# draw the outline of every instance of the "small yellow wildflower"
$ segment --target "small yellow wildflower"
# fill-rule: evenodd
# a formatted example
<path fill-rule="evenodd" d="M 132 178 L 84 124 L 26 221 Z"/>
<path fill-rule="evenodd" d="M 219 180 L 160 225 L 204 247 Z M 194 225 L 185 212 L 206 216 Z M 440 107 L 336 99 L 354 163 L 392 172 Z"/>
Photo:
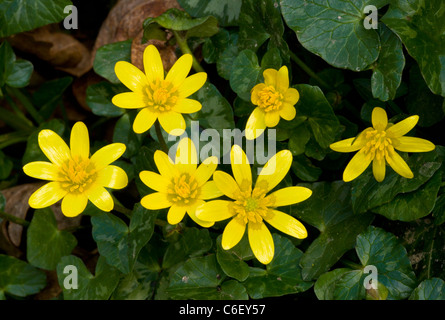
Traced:
<path fill-rule="evenodd" d="M 387 162 L 395 172 L 406 178 L 413 178 L 413 174 L 409 167 L 403 159 L 395 150 L 406 152 L 428 152 L 435 149 L 435 145 L 429 141 L 421 138 L 405 136 L 417 123 L 419 119 L 418 115 L 411 116 L 395 124 L 388 123 L 388 118 L 385 110 L 379 107 L 375 107 L 372 113 L 372 123 L 373 127 L 369 127 L 360 133 L 357 138 L 351 138 L 336 142 L 330 145 L 331 149 L 338 152 L 353 152 L 359 150 L 346 167 L 343 174 L 343 181 L 348 182 L 356 178 L 365 171 L 372 161 L 373 174 L 376 180 L 380 182 L 384 180 Z"/>
<path fill-rule="evenodd" d="M 197 167 L 197 154 L 195 146 L 189 138 L 182 138 L 178 145 L 174 163 L 167 154 L 159 150 L 155 151 L 154 158 L 155 162 L 160 174 L 149 171 L 141 171 L 140 176 L 143 183 L 157 192 L 149 194 L 143 197 L 141 201 L 142 206 L 148 209 L 154 210 L 166 208 L 170 208 L 167 215 L 168 223 L 173 225 L 179 223 L 184 217 L 186 212 L 198 224 L 204 227 L 209 227 L 213 225 L 213 222 L 207 222 L 197 218 L 195 213 L 197 208 L 206 202 L 204 200 L 212 199 L 222 195 L 213 181 L 208 181 L 217 167 L 218 159 L 213 156 L 208 158 Z"/>
<path fill-rule="evenodd" d="M 133 124 L 133 130 L 137 133 L 142 133 L 150 129 L 157 119 L 164 130 L 170 134 L 178 136 L 182 134 L 186 128 L 186 124 L 182 114 L 193 113 L 199 111 L 202 107 L 201 103 L 196 100 L 186 98 L 199 90 L 206 83 L 207 75 L 205 72 L 200 72 L 187 77 L 191 69 L 193 59 L 190 54 L 185 54 L 178 59 L 164 78 L 164 69 L 160 54 L 155 46 L 149 45 L 144 51 L 143 59 L 145 74 L 135 66 L 125 61 L 120 61 L 115 64 L 115 72 L 120 81 L 132 91 L 115 95 L 112 100 L 113 104 L 121 108 L 132 109 L 141 109 L 137 115 Z"/>
<path fill-rule="evenodd" d="M 51 181 L 34 192 L 29 199 L 29 205 L 33 208 L 42 208 L 50 206 L 63 198 L 61 208 L 64 215 L 70 217 L 76 216 L 83 212 L 89 200 L 100 209 L 107 212 L 111 211 L 114 206 L 113 198 L 105 188 L 122 189 L 128 184 L 127 174 L 119 167 L 110 164 L 120 157 L 125 152 L 126 146 L 121 143 L 114 143 L 102 148 L 89 157 L 90 149 L 88 129 L 83 122 L 77 122 L 72 129 L 70 140 L 70 149 L 61 137 L 51 130 L 41 130 L 38 136 L 38 142 L 42 151 L 51 162 L 40 161 L 30 162 L 23 167 L 24 172 L 31 177 Z"/>
<path fill-rule="evenodd" d="M 196 213 L 199 218 L 206 221 L 220 221 L 232 218 L 225 228 L 222 237 L 222 248 L 228 250 L 233 247 L 243 238 L 247 224 L 249 243 L 256 258 L 263 264 L 268 264 L 274 257 L 274 245 L 272 236 L 264 221 L 281 231 L 296 238 L 302 239 L 307 237 L 307 232 L 304 226 L 296 219 L 289 215 L 275 209 L 277 207 L 294 204 L 305 200 L 311 196 L 312 190 L 296 186 L 283 188 L 268 195 L 265 195 L 280 183 L 289 170 L 292 162 L 292 156 L 289 150 L 280 151 L 270 159 L 262 169 L 252 191 L 252 175 L 248 160 L 244 152 L 238 145 L 233 145 L 231 152 L 231 165 L 234 178 L 225 172 L 219 171 L 214 172 L 213 178 L 218 188 L 228 197 L 233 200 L 216 200 L 210 201 L 198 208 Z"/>
<path fill-rule="evenodd" d="M 257 106 L 252 113 L 249 118 L 246 125 L 246 138 L 250 140 L 255 139 L 262 134 L 267 127 L 274 127 L 279 123 L 280 117 L 288 121 L 294 119 L 296 112 L 294 105 L 299 101 L 299 92 L 294 88 L 289 88 L 289 81 L 288 70 L 286 66 L 282 66 L 278 71 L 274 69 L 266 69 L 263 73 L 264 79 L 264 83 L 260 83 L 254 86 L 251 91 L 251 100 L 253 104 Z"/>

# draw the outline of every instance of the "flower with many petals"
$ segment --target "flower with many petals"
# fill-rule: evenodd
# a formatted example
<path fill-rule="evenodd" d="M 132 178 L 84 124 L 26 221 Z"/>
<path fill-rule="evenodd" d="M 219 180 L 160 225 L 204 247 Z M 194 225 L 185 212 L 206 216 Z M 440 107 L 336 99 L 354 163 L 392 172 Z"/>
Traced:
<path fill-rule="evenodd" d="M 155 46 L 150 45 L 144 50 L 143 61 L 145 73 L 130 63 L 123 61 L 116 62 L 115 72 L 120 81 L 133 92 L 119 93 L 112 98 L 112 103 L 121 108 L 130 109 L 141 109 L 137 115 L 133 124 L 133 130 L 137 133 L 142 133 L 150 129 L 157 119 L 163 129 L 170 134 L 177 136 L 182 134 L 186 128 L 186 124 L 183 115 L 199 111 L 203 107 L 199 101 L 186 98 L 200 89 L 206 81 L 208 75 L 204 72 L 200 72 L 187 77 L 191 69 L 193 59 L 190 54 L 184 54 L 174 64 L 165 77 L 163 64 L 159 52 Z"/>
<path fill-rule="evenodd" d="M 215 223 L 203 221 L 196 217 L 196 209 L 201 205 L 205 203 L 205 200 L 216 198 L 222 195 L 213 181 L 208 181 L 216 169 L 219 160 L 213 156 L 206 159 L 197 167 L 198 160 L 195 146 L 189 138 L 182 138 L 178 145 L 174 162 L 170 158 L 167 154 L 159 150 L 155 151 L 154 158 L 155 162 L 160 174 L 149 171 L 141 171 L 140 176 L 143 183 L 157 192 L 146 195 L 141 199 L 141 203 L 145 208 L 153 210 L 166 208 L 170 208 L 167 215 L 167 221 L 172 225 L 177 224 L 182 221 L 186 213 L 198 224 L 204 227 L 210 227 Z"/>
<path fill-rule="evenodd" d="M 288 70 L 286 66 L 282 66 L 278 71 L 274 69 L 266 69 L 263 73 L 264 79 L 264 83 L 260 83 L 254 86 L 251 91 L 251 101 L 256 107 L 248 119 L 246 126 L 246 138 L 250 140 L 255 139 L 262 134 L 267 127 L 275 127 L 279 122 L 281 118 L 290 121 L 295 117 L 296 111 L 294 105 L 299 101 L 299 92 L 294 88 L 289 88 L 289 81 Z"/>
<path fill-rule="evenodd" d="M 351 152 L 358 151 L 345 168 L 343 175 L 343 181 L 348 182 L 356 178 L 363 173 L 372 161 L 372 168 L 375 179 L 379 182 L 384 181 L 386 170 L 386 162 L 390 165 L 392 169 L 400 175 L 406 178 L 413 178 L 413 173 L 407 164 L 403 159 L 396 151 L 407 152 L 428 152 L 435 149 L 435 145 L 427 140 L 415 137 L 405 136 L 417 123 L 419 119 L 418 115 L 411 116 L 395 124 L 388 123 L 388 118 L 385 110 L 379 107 L 375 107 L 372 113 L 372 126 L 361 132 L 356 138 L 351 138 L 339 141 L 330 145 L 331 149 L 338 152 Z"/>
<path fill-rule="evenodd" d="M 311 196 L 312 192 L 309 188 L 296 186 L 279 189 L 267 195 L 269 191 L 276 187 L 289 171 L 292 161 L 292 156 L 290 150 L 282 150 L 272 157 L 261 170 L 253 189 L 251 169 L 247 158 L 244 152 L 238 145 L 233 145 L 231 152 L 231 165 L 234 178 L 225 172 L 217 171 L 213 174 L 213 179 L 219 189 L 232 200 L 216 200 L 210 201 L 197 209 L 196 216 L 205 221 L 220 221 L 232 218 L 226 226 L 222 236 L 222 248 L 228 250 L 235 246 L 242 238 L 247 227 L 249 243 L 255 256 L 262 264 L 269 264 L 274 255 L 274 245 L 272 236 L 264 221 L 282 232 L 294 237 L 302 239 L 307 237 L 307 232 L 304 226 L 295 218 L 276 209 L 278 207 L 294 204 L 305 200 Z"/>
<path fill-rule="evenodd" d="M 38 142 L 42 151 L 51 162 L 41 161 L 30 162 L 23 167 L 24 172 L 31 177 L 50 181 L 33 193 L 29 199 L 29 205 L 33 208 L 42 208 L 50 206 L 63 198 L 61 208 L 64 215 L 70 217 L 76 216 L 83 212 L 89 200 L 101 210 L 108 212 L 113 209 L 114 203 L 110 193 L 104 188 L 120 189 L 125 187 L 128 183 L 127 173 L 119 167 L 110 164 L 120 157 L 125 152 L 126 146 L 121 143 L 113 143 L 98 150 L 90 157 L 89 131 L 83 122 L 77 122 L 72 129 L 70 139 L 70 148 L 60 136 L 51 130 L 46 129 L 39 132 Z"/>

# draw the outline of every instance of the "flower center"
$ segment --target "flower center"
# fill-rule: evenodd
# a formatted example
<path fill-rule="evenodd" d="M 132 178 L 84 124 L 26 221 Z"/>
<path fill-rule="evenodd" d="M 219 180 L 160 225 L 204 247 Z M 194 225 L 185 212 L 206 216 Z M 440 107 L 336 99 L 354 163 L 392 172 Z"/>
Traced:
<path fill-rule="evenodd" d="M 241 191 L 240 194 L 236 195 L 236 201 L 233 203 L 232 208 L 237 218 L 241 220 L 245 224 L 249 222 L 254 223 L 260 223 L 267 214 L 269 210 L 268 207 L 272 204 L 265 200 L 266 189 L 260 186 L 256 186 L 252 192 L 252 188 L 247 181 L 243 181 L 240 187 Z"/>
<path fill-rule="evenodd" d="M 192 175 L 191 177 L 188 173 L 184 173 L 174 178 L 168 190 L 171 201 L 178 204 L 187 205 L 197 198 L 199 190 L 198 183 Z"/>
<path fill-rule="evenodd" d="M 393 154 L 394 149 L 392 140 L 388 137 L 385 131 L 371 130 L 366 133 L 366 138 L 367 142 L 363 149 L 367 157 L 373 160 L 374 158 L 379 161 L 384 159 L 385 155 L 387 158 L 388 154 Z"/>
<path fill-rule="evenodd" d="M 266 112 L 277 110 L 281 107 L 283 99 L 283 95 L 279 92 L 272 86 L 267 86 L 258 93 L 258 99 L 259 97 L 258 106 L 261 108 Z"/>
<path fill-rule="evenodd" d="M 85 191 L 91 184 L 94 180 L 96 173 L 93 165 L 91 164 L 90 159 L 70 159 L 62 165 L 61 169 L 62 187 L 63 188 L 70 192 L 77 192 L 81 193 Z"/>
<path fill-rule="evenodd" d="M 159 112 L 170 111 L 176 103 L 178 99 L 177 89 L 173 87 L 171 83 L 167 81 L 158 79 L 150 84 L 146 89 L 146 93 L 148 98 L 148 105 L 154 108 L 154 110 Z"/>

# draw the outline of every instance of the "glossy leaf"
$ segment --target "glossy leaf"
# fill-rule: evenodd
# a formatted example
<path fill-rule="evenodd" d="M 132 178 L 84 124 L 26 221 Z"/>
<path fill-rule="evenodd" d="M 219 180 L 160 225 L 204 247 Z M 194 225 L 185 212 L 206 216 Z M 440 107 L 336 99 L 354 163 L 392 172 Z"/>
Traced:
<path fill-rule="evenodd" d="M 98 49 L 95 55 L 93 66 L 95 72 L 99 75 L 113 83 L 117 84 L 121 82 L 117 77 L 114 69 L 116 62 L 120 61 L 124 61 L 131 62 L 131 47 L 132 41 L 131 39 L 123 41 L 107 44 L 99 48 Z"/>
<path fill-rule="evenodd" d="M 121 115 L 125 113 L 124 109 L 118 107 L 112 103 L 112 99 L 116 94 L 129 91 L 124 85 L 120 84 L 114 84 L 107 82 L 103 81 L 95 84 L 90 85 L 87 89 L 86 94 L 86 103 L 91 109 L 94 114 L 100 116 L 112 117 L 116 117 Z"/>
<path fill-rule="evenodd" d="M 241 6 L 241 1 L 235 0 L 202 0 L 194 1 L 178 0 L 178 2 L 185 11 L 189 14 L 194 17 L 198 17 L 213 16 L 217 18 L 220 25 L 225 27 L 230 26 L 234 26 L 238 25 L 238 20 L 240 12 Z"/>
<path fill-rule="evenodd" d="M 425 280 L 419 284 L 419 285 L 412 293 L 409 298 L 409 300 L 445 300 L 445 283 L 442 279 L 438 278 L 433 278 L 431 279 Z"/>

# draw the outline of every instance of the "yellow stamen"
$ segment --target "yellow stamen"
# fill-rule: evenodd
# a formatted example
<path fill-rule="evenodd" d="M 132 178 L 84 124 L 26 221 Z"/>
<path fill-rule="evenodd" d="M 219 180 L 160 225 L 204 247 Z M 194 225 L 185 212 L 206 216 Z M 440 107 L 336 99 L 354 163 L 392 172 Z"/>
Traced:
<path fill-rule="evenodd" d="M 266 112 L 274 111 L 275 110 L 279 110 L 283 102 L 283 95 L 279 92 L 272 86 L 267 86 L 259 92 L 258 93 L 258 106 L 264 110 Z"/>
<path fill-rule="evenodd" d="M 95 179 L 96 172 L 92 164 L 89 159 L 70 159 L 62 165 L 60 174 L 62 179 L 62 187 L 71 192 L 77 192 L 82 193 L 92 184 Z"/>
<path fill-rule="evenodd" d="M 192 175 L 191 177 L 188 173 L 184 173 L 175 177 L 172 182 L 168 190 L 171 200 L 176 203 L 186 205 L 191 204 L 195 200 L 196 200 L 199 192 L 198 183 Z"/>
<path fill-rule="evenodd" d="M 146 93 L 148 100 L 148 105 L 154 108 L 154 110 L 159 112 L 170 111 L 177 102 L 178 98 L 177 92 L 177 88 L 174 88 L 170 82 L 163 80 L 158 79 L 150 84 L 146 89 Z"/>

